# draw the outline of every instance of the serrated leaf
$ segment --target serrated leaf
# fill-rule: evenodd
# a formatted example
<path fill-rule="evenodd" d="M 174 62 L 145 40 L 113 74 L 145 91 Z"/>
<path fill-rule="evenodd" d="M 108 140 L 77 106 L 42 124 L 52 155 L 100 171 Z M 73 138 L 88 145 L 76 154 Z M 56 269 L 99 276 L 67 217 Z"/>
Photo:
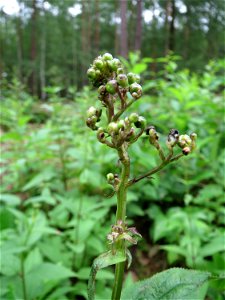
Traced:
<path fill-rule="evenodd" d="M 205 295 L 201 295 L 206 292 L 204 288 L 204 284 L 210 279 L 211 274 L 207 272 L 188 270 L 180 268 L 173 268 L 157 274 L 150 278 L 136 283 L 134 284 L 123 292 L 121 300 L 174 300 L 182 299 L 183 300 L 203 300 Z"/>
<path fill-rule="evenodd" d="M 107 252 L 102 254 L 94 260 L 91 270 L 89 278 L 88 287 L 88 299 L 90 300 L 94 300 L 95 290 L 95 281 L 98 270 L 109 266 L 112 265 L 122 262 L 126 260 L 126 253 L 125 255 L 124 251 L 116 251 L 114 255 L 111 250 Z"/>

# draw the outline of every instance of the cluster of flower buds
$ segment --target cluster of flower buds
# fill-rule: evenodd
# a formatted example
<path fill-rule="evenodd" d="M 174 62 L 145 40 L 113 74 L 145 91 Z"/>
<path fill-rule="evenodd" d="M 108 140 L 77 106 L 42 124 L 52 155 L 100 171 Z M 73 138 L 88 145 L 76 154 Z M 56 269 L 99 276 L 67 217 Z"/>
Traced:
<path fill-rule="evenodd" d="M 107 238 L 109 242 L 109 244 L 115 244 L 119 241 L 122 240 L 126 240 L 132 244 L 137 244 L 137 239 L 133 237 L 136 236 L 142 237 L 141 236 L 140 232 L 139 234 L 135 227 L 132 227 L 128 228 L 126 224 L 121 221 L 123 220 L 118 220 L 116 224 L 117 225 L 112 225 L 111 232 L 111 233 L 107 235 Z"/>
<path fill-rule="evenodd" d="M 108 125 L 106 130 L 102 129 L 104 128 L 99 128 L 97 132 L 97 137 L 100 142 L 105 143 L 106 143 L 106 137 L 111 137 L 111 144 L 115 147 L 117 147 L 121 145 L 125 142 L 132 142 L 136 140 L 139 136 L 141 132 L 143 132 L 146 126 L 146 122 L 145 118 L 133 112 L 130 116 L 115 122 L 110 122 Z M 138 129 L 138 133 L 136 129 Z"/>
<path fill-rule="evenodd" d="M 142 94 L 142 88 L 140 84 L 140 76 L 136 74 L 132 73 L 125 74 L 124 70 L 121 63 L 119 59 L 115 58 L 109 53 L 106 53 L 101 56 L 99 56 L 95 59 L 93 63 L 87 72 L 88 77 L 92 83 L 94 87 L 99 87 L 98 91 L 100 100 L 104 100 L 104 98 L 107 93 L 113 95 L 120 93 L 125 93 L 129 91 L 134 99 L 139 99 Z"/>
<path fill-rule="evenodd" d="M 186 134 L 184 135 L 180 135 L 178 141 L 178 146 L 182 148 L 182 151 L 184 155 L 187 155 L 195 149 L 196 145 L 197 134 L 196 133 L 192 133 L 190 136 Z"/>
<path fill-rule="evenodd" d="M 97 109 L 93 106 L 89 108 L 87 112 L 87 118 L 86 122 L 87 126 L 93 130 L 97 130 L 98 128 L 96 124 L 96 123 L 100 121 L 101 113 L 102 115 L 102 111 L 101 109 Z"/>

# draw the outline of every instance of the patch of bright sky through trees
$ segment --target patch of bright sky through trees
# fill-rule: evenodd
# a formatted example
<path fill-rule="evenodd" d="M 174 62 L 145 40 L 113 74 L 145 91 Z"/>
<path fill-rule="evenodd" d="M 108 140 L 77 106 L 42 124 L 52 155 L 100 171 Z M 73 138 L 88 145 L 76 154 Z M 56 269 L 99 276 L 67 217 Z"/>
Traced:
<path fill-rule="evenodd" d="M 17 0 L 0 0 L 0 9 L 1 9 L 8 15 L 16 15 L 20 12 L 20 7 Z M 143 12 L 143 17 L 145 21 L 145 23 L 150 23 L 154 17 L 163 22 L 163 18 L 161 16 L 162 10 L 159 5 L 159 4 L 156 3 L 155 8 L 154 10 L 146 9 Z M 37 5 L 52 13 L 53 15 L 57 15 L 58 13 L 58 8 L 55 6 L 51 5 L 48 1 L 38 0 Z M 81 13 L 81 5 L 79 4 L 75 4 L 67 9 L 69 10 L 68 11 L 71 16 L 75 17 Z M 180 13 L 182 14 L 187 12 L 187 8 L 181 0 L 178 0 L 176 3 Z M 114 22 L 116 23 L 120 23 L 120 18 L 118 17 L 114 17 Z"/>

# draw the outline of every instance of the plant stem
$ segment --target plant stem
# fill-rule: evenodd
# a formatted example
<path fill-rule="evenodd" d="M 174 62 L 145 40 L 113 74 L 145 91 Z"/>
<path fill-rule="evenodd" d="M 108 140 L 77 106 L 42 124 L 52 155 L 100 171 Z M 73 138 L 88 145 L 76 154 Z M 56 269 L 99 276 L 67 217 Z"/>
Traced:
<path fill-rule="evenodd" d="M 126 145 L 127 144 L 123 144 L 118 150 L 119 157 L 122 164 L 122 170 L 119 187 L 117 193 L 117 203 L 116 222 L 119 221 L 125 222 L 126 212 L 126 208 L 127 188 L 127 184 L 129 179 L 130 171 L 130 160 L 127 152 Z M 115 271 L 115 277 L 112 295 L 111 299 L 114 300 L 119 300 L 121 295 L 122 286 L 125 266 L 125 262 L 121 262 L 121 263 L 116 264 Z M 125 247 L 125 243 L 124 241 L 120 241 L 117 246 L 117 249 L 122 249 L 120 250 L 126 251 Z"/>
<path fill-rule="evenodd" d="M 21 257 L 21 274 L 22 282 L 23 296 L 24 300 L 25 300 L 29 299 L 27 297 L 26 282 L 25 277 L 24 260 L 24 254 L 22 254 Z"/>

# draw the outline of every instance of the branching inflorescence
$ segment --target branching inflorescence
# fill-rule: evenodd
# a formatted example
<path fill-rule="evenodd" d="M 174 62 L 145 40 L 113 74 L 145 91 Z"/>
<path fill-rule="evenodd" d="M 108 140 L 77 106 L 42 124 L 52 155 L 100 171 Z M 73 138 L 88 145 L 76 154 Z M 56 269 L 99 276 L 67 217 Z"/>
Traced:
<path fill-rule="evenodd" d="M 156 173 L 169 164 L 192 152 L 195 147 L 195 143 L 197 135 L 193 132 L 190 136 L 186 134 L 182 135 L 175 129 L 171 129 L 168 135 L 167 142 L 168 153 L 165 154 L 159 142 L 159 136 L 154 126 L 148 126 L 144 117 L 135 112 L 123 118 L 124 112 L 136 101 L 142 96 L 142 88 L 139 75 L 132 73 L 125 74 L 123 66 L 119 59 L 115 58 L 109 53 L 105 54 L 96 58 L 87 72 L 89 78 L 94 87 L 98 88 L 99 98 L 102 107 L 101 108 L 90 107 L 87 112 L 87 118 L 86 123 L 88 127 L 97 133 L 97 138 L 100 142 L 117 151 L 119 159 L 121 163 L 121 175 L 110 173 L 107 176 L 108 183 L 112 185 L 117 195 L 117 201 L 116 222 L 112 227 L 111 232 L 107 237 L 108 241 L 111 246 L 110 255 L 115 255 L 119 252 L 124 254 L 124 261 L 116 263 L 115 278 L 112 299 L 116 300 L 120 299 L 125 263 L 130 258 L 130 254 L 127 248 L 126 241 L 134 244 L 138 241 L 133 237 L 140 235 L 134 227 L 130 228 L 125 224 L 126 212 L 126 202 L 127 188 L 145 178 L 147 178 Z M 130 158 L 128 154 L 128 148 L 140 138 L 143 134 L 147 135 L 150 143 L 158 152 L 161 162 L 159 165 L 143 174 L 130 179 Z M 174 155 L 174 146 L 179 146 L 182 150 L 180 154 Z M 102 114 L 102 108 L 106 111 L 106 118 Z M 93 299 L 92 292 L 89 291 L 89 298 Z M 88 288 L 93 290 L 93 287 L 90 288 L 91 283 Z M 102 121 L 104 125 L 99 126 Z"/>

